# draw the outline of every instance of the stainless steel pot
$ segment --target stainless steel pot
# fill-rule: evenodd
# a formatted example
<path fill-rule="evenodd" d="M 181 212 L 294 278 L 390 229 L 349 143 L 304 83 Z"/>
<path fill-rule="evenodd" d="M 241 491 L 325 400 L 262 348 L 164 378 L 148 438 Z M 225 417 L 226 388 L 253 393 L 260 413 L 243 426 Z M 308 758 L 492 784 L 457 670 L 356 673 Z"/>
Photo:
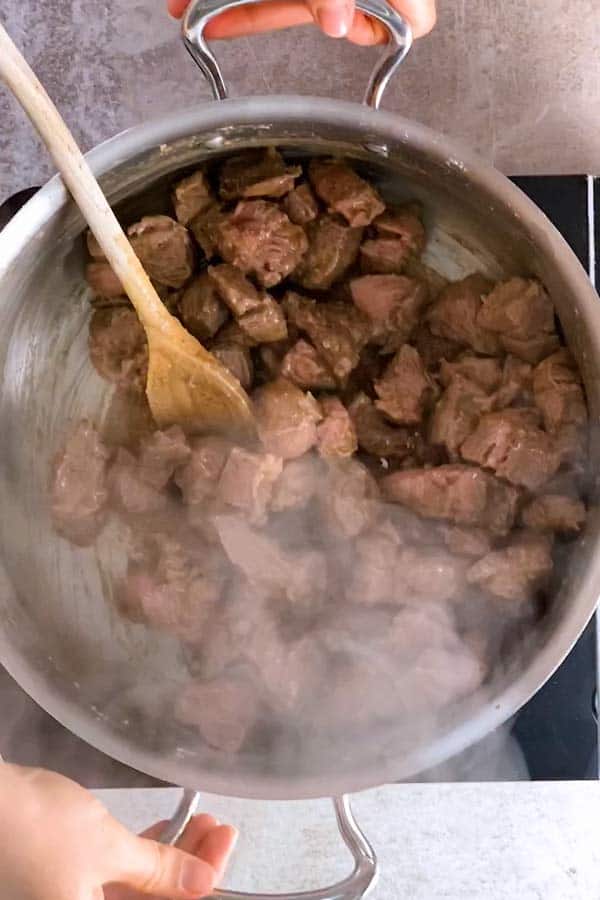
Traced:
<path fill-rule="evenodd" d="M 185 670 L 176 642 L 119 620 L 109 600 L 111 574 L 124 560 L 119 533 L 108 533 L 94 550 L 76 550 L 53 534 L 45 497 L 50 462 L 70 423 L 84 416 L 100 418 L 109 402 L 106 388 L 89 365 L 86 345 L 88 312 L 83 274 L 82 220 L 59 179 L 55 177 L 29 202 L 0 235 L 0 363 L 4 372 L 0 404 L 0 579 L 0 659 L 23 688 L 54 717 L 100 750 L 142 771 L 188 788 L 244 797 L 290 799 L 331 796 L 413 776 L 464 749 L 513 715 L 558 667 L 592 616 L 600 590 L 600 537 L 597 513 L 593 512 L 553 606 L 526 657 L 520 655 L 480 692 L 455 708 L 429 733 L 408 737 L 401 728 L 373 732 L 352 743 L 309 749 L 290 745 L 287 753 L 270 756 L 268 747 L 228 757 L 204 747 L 188 735 L 165 733 L 163 716 Z M 368 90 L 369 106 L 317 98 L 267 97 L 207 104 L 128 131 L 92 151 L 88 158 L 111 202 L 129 217 L 157 207 L 175 173 L 220 155 L 252 146 L 276 145 L 299 155 L 344 153 L 376 179 L 390 198 L 419 197 L 425 205 L 430 235 L 429 262 L 452 279 L 479 268 L 494 277 L 520 272 L 540 276 L 551 295 L 586 384 L 592 423 L 597 423 L 600 410 L 600 303 L 576 257 L 542 213 L 501 174 L 422 126 L 376 109 L 385 83 L 410 46 L 410 31 L 382 0 L 360 0 L 359 7 L 387 23 L 392 39 Z M 374 881 L 375 859 L 353 824 L 345 801 L 336 801 L 339 820 L 358 861 L 355 875 L 343 885 L 315 895 L 324 898 L 360 896 Z M 193 3 L 184 26 L 186 45 L 211 81 L 217 98 L 227 94 L 216 62 L 201 37 L 207 21 L 228 3 Z M 169 838 L 185 824 L 193 797 L 187 795 Z"/>

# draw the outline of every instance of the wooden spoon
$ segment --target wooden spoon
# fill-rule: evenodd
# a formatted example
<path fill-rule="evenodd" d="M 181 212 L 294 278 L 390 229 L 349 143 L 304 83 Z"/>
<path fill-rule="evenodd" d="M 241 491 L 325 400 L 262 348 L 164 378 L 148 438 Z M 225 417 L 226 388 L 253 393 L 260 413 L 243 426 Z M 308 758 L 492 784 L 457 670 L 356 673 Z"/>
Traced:
<path fill-rule="evenodd" d="M 153 287 L 68 128 L 37 78 L 0 23 L 0 75 L 26 112 L 48 148 L 63 179 L 134 307 L 145 330 L 149 348 L 149 361 L 146 391 L 153 417 L 160 427 L 178 423 L 187 431 L 253 432 L 254 422 L 250 400 L 237 379 L 211 354 L 168 312 Z"/>

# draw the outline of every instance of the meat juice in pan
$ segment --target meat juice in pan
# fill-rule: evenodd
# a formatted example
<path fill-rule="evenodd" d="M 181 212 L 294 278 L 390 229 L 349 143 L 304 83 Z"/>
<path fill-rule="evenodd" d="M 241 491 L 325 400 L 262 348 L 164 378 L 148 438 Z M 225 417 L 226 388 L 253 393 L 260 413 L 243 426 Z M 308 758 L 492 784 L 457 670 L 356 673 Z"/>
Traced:
<path fill-rule="evenodd" d="M 89 236 L 87 278 L 93 294 L 89 334 L 90 360 L 100 375 L 114 385 L 120 409 L 136 409 L 135 429 L 118 437 L 85 420 L 69 435 L 54 470 L 51 502 L 55 527 L 64 538 L 79 546 L 91 545 L 112 517 L 129 529 L 128 571 L 115 575 L 118 612 L 131 621 L 172 635 L 184 645 L 189 672 L 172 717 L 199 733 L 208 746 L 233 754 L 253 739 L 262 721 L 304 721 L 323 733 L 401 717 L 434 716 L 486 683 L 514 634 L 534 629 L 549 602 L 554 562 L 585 525 L 586 403 L 579 372 L 559 336 L 553 305 L 540 282 L 522 276 L 495 284 L 478 272 L 451 284 L 420 261 L 428 239 L 418 203 L 388 207 L 376 189 L 342 160 L 318 159 L 292 166 L 274 149 L 235 156 L 211 171 L 199 170 L 173 185 L 172 215 L 149 215 L 129 227 L 131 242 L 169 310 L 238 378 L 254 399 L 259 440 L 240 446 L 224 435 L 187 435 L 178 427 L 157 431 L 143 403 L 148 353 L 144 331 L 95 240 Z"/>

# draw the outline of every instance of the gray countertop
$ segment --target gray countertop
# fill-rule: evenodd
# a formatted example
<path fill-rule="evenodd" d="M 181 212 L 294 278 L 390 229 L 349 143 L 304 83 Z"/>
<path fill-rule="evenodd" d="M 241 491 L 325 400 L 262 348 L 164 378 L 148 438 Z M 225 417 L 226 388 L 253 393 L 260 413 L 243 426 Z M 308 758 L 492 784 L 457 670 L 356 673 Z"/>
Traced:
<path fill-rule="evenodd" d="M 386 97 L 384 106 L 462 140 L 510 174 L 582 172 L 600 174 L 600 16 L 597 0 L 547 0 L 523 4 L 521 0 L 440 0 L 440 21 L 433 35 L 416 45 Z M 208 90 L 178 39 L 178 25 L 167 17 L 164 0 L 2 0 L 0 17 L 26 54 L 85 148 L 141 121 L 208 99 Z M 222 45 L 219 51 L 234 94 L 297 92 L 360 99 L 376 52 L 321 38 L 314 29 L 308 28 Z M 19 189 L 44 180 L 52 170 L 42 147 L 13 101 L 0 90 L 0 201 Z"/>

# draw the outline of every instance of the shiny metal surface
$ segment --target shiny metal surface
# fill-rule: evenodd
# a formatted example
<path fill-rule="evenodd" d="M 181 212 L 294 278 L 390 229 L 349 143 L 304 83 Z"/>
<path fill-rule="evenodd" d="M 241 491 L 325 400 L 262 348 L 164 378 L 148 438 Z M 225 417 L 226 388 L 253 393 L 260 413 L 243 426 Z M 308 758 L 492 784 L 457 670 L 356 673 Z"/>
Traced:
<path fill-rule="evenodd" d="M 67 727 L 109 755 L 168 782 L 234 796 L 281 799 L 338 795 L 373 785 L 409 777 L 452 756 L 509 718 L 557 668 L 590 618 L 600 592 L 600 542 L 597 510 L 593 510 L 551 611 L 524 655 L 509 659 L 487 687 L 449 711 L 425 732 L 408 735 L 399 727 L 371 729 L 356 741 L 336 740 L 323 745 L 311 734 L 225 756 L 201 744 L 197 735 L 167 727 L 169 711 L 187 672 L 177 641 L 120 620 L 111 603 L 111 579 L 125 564 L 121 535 L 110 527 L 94 550 L 76 550 L 53 534 L 48 517 L 46 490 L 52 457 L 63 442 L 65 430 L 83 415 L 100 418 L 111 397 L 106 385 L 94 374 L 87 357 L 88 306 L 83 278 L 83 222 L 56 178 L 24 207 L 0 236 L 0 361 L 4 381 L 0 398 L 0 624 L 0 659 L 27 692 Z M 258 145 L 278 145 L 291 154 L 345 153 L 374 178 L 391 199 L 418 197 L 424 202 L 430 239 L 426 260 L 452 279 L 478 268 L 494 276 L 528 272 L 542 278 L 555 302 L 569 344 L 582 370 L 590 406 L 594 458 L 600 406 L 600 304 L 583 269 L 558 233 L 526 197 L 497 172 L 418 124 L 355 104 L 309 98 L 279 97 L 210 104 L 127 132 L 93 151 L 88 158 L 110 199 L 129 222 L 143 211 L 160 209 L 174 174 L 224 153 Z M 366 149 L 365 144 L 386 148 L 381 155 Z"/>
<path fill-rule="evenodd" d="M 211 20 L 222 13 L 235 8 L 264 2 L 264 0 L 192 0 L 183 19 L 182 33 L 185 46 L 207 80 L 216 100 L 225 100 L 228 96 L 228 90 L 219 63 L 206 41 L 204 32 Z M 370 78 L 365 95 L 364 103 L 377 110 L 389 81 L 405 58 L 412 45 L 412 28 L 386 0 L 356 0 L 356 8 L 367 15 L 378 20 L 387 30 L 389 37 L 388 43 Z"/>

